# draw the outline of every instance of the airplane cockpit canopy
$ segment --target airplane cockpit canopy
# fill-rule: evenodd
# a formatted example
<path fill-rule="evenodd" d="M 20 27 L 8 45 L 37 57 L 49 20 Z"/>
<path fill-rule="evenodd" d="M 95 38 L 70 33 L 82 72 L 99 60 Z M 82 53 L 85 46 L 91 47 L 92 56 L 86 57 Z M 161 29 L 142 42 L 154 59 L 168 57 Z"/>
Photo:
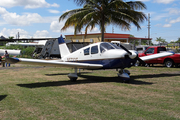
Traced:
<path fill-rule="evenodd" d="M 104 42 L 106 43 L 101 43 L 100 46 L 100 51 L 102 52 L 106 50 L 115 49 L 121 49 L 121 48 L 111 43 Z"/>
<path fill-rule="evenodd" d="M 92 46 L 85 49 L 84 50 L 84 55 L 96 54 L 99 53 L 99 52 L 98 48 L 99 50 L 100 48 L 100 53 L 102 53 L 108 50 L 115 49 L 121 49 L 121 48 L 111 43 L 105 42 L 104 43 L 100 43 L 99 48 L 98 47 L 98 45 Z"/>

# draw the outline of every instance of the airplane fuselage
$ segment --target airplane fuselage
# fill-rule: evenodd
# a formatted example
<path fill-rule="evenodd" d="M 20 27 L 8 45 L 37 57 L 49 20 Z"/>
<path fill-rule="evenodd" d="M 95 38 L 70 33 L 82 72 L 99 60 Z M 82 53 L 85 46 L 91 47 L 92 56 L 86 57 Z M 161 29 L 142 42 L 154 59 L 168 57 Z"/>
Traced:
<path fill-rule="evenodd" d="M 116 46 L 111 46 L 111 44 L 107 43 L 98 43 L 94 44 L 87 46 L 82 49 L 80 49 L 62 58 L 63 61 L 70 62 L 86 63 L 93 64 L 99 64 L 103 65 L 103 67 L 99 69 L 115 69 L 120 68 L 124 69 L 124 68 L 128 67 L 128 68 L 132 66 L 136 63 L 136 59 L 131 59 L 127 53 L 127 52 L 120 48 Z"/>

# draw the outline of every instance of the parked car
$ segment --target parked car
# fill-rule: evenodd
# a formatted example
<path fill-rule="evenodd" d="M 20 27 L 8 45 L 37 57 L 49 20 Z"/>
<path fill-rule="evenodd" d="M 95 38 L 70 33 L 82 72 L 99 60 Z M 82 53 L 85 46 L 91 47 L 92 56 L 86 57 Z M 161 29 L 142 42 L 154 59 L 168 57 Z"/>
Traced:
<path fill-rule="evenodd" d="M 149 65 L 158 64 L 163 64 L 167 67 L 171 67 L 176 66 L 177 68 L 180 64 L 180 53 L 176 53 L 176 54 L 169 56 L 160 58 L 147 61 L 145 62 Z M 166 51 L 167 51 L 166 48 L 167 47 L 161 46 L 151 46 L 147 48 L 143 53 L 139 53 L 138 55 L 139 57 L 146 56 L 159 53 Z M 135 65 L 138 66 L 138 63 Z"/>

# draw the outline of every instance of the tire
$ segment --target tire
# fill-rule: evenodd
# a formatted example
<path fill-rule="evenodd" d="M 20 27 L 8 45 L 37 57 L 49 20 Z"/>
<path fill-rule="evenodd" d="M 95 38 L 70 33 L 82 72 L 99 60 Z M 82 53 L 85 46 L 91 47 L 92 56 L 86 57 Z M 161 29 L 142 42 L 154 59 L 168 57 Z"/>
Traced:
<path fill-rule="evenodd" d="M 165 62 L 165 66 L 169 68 L 173 67 L 174 63 L 172 60 L 166 60 Z"/>
<path fill-rule="evenodd" d="M 70 78 L 71 83 L 72 82 L 76 82 L 77 78 Z"/>

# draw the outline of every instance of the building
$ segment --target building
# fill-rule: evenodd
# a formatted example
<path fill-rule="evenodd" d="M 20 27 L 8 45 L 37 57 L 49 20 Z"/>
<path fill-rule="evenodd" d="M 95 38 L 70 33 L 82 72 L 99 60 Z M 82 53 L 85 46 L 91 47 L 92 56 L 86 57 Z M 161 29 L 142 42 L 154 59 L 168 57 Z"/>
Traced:
<path fill-rule="evenodd" d="M 139 41 L 139 44 L 141 44 L 141 41 L 144 40 L 149 40 L 149 41 L 153 39 L 149 38 L 143 38 L 131 37 L 131 35 L 129 34 L 124 34 L 108 33 L 104 33 L 104 42 L 119 41 L 123 43 L 129 43 L 131 41 Z M 88 34 L 85 36 L 84 34 L 70 35 L 65 35 L 65 37 L 67 40 L 71 40 L 73 42 L 90 42 L 92 43 L 101 42 L 101 33 L 96 33 L 92 34 Z"/>
<path fill-rule="evenodd" d="M 7 42 L 3 41 L 7 39 L 3 36 L 1 36 L 0 39 L 0 46 L 2 46 Z"/>

